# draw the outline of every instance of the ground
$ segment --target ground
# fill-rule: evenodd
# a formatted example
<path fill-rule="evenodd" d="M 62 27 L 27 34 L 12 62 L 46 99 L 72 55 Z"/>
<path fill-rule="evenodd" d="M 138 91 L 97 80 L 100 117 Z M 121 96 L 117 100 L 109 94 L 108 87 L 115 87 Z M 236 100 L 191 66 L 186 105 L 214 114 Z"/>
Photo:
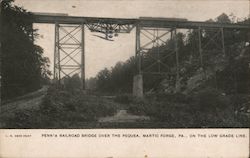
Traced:
<path fill-rule="evenodd" d="M 41 102 L 47 91 L 48 87 L 49 86 L 45 86 L 40 89 L 34 92 L 29 93 L 23 96 L 18 97 L 4 102 L 1 108 L 1 113 L 12 113 L 16 110 L 27 109 L 37 109 L 39 106 Z"/>
<path fill-rule="evenodd" d="M 197 105 L 188 104 L 186 99 L 182 95 L 178 96 L 174 95 L 169 96 L 165 95 L 152 97 L 151 101 L 146 99 L 140 100 L 130 100 L 131 98 L 126 95 L 116 96 L 111 96 L 87 94 L 80 91 L 70 92 L 64 89 L 45 86 L 39 90 L 11 100 L 5 101 L 1 107 L 0 116 L 0 128 L 37 128 L 41 129 L 48 128 L 78 129 L 95 128 L 189 128 L 206 127 L 204 128 L 219 127 L 249 127 L 249 116 L 244 115 L 249 113 L 248 105 L 244 106 L 237 111 L 235 111 L 229 106 L 228 102 L 230 97 L 217 98 L 209 97 L 209 93 L 204 93 L 207 95 L 202 95 Z M 224 104 L 224 108 L 218 110 L 218 104 Z M 160 101 L 157 101 L 156 97 L 160 97 Z M 196 109 L 201 107 L 200 111 Z M 204 106 L 196 106 L 201 104 Z"/>
<path fill-rule="evenodd" d="M 2 118 L 11 117 L 16 112 L 24 110 L 35 110 L 39 109 L 39 106 L 42 102 L 42 100 L 46 94 L 48 87 L 49 86 L 43 86 L 42 88 L 34 92 L 29 93 L 25 95 L 15 98 L 14 99 L 5 101 L 0 108 L 0 114 L 1 118 Z M 4 124 L 1 119 L 0 122 L 0 128 L 4 126 Z"/>
<path fill-rule="evenodd" d="M 102 117 L 97 121 L 101 123 L 110 122 L 110 123 L 113 122 L 131 122 L 144 121 L 149 120 L 151 119 L 147 116 L 143 116 L 133 115 L 128 113 L 126 109 L 125 111 L 124 109 L 122 110 L 118 110 L 118 112 L 113 116 L 106 117 Z"/>
<path fill-rule="evenodd" d="M 27 94 L 23 96 L 15 98 L 11 100 L 5 101 L 4 103 L 1 107 L 0 113 L 1 119 L 0 124 L 0 128 L 4 128 L 6 124 L 3 120 L 9 119 L 14 116 L 14 112 L 15 113 L 21 112 L 26 110 L 35 111 L 39 110 L 39 107 L 42 103 L 43 99 L 47 93 L 48 87 L 49 86 L 45 86 L 43 87 L 37 91 L 30 93 Z M 113 116 L 109 116 L 103 117 L 98 118 L 97 122 L 90 121 L 89 123 L 79 121 L 74 124 L 72 124 L 66 128 L 75 128 L 96 127 L 109 127 L 116 126 L 117 123 L 125 124 L 128 123 L 132 124 L 130 123 L 146 122 L 150 120 L 151 119 L 147 116 L 141 116 L 130 114 L 128 113 L 126 108 L 123 107 L 125 106 L 119 103 L 116 103 L 113 101 L 114 97 L 112 96 L 101 96 L 101 98 L 110 102 L 110 101 L 117 107 L 117 111 Z M 96 102 L 96 96 L 90 95 L 88 97 L 91 101 L 95 100 Z"/>

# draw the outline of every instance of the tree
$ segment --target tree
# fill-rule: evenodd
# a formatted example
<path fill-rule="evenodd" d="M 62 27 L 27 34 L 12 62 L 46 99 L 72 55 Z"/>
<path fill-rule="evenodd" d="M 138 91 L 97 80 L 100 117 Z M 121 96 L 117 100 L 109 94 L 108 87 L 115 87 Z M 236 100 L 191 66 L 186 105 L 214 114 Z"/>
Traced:
<path fill-rule="evenodd" d="M 231 23 L 231 21 L 228 15 L 224 13 L 223 13 L 216 18 L 216 22 L 221 23 Z"/>
<path fill-rule="evenodd" d="M 64 81 L 65 89 L 69 91 L 69 92 L 73 92 L 81 90 L 82 86 L 81 80 L 78 74 L 74 74 L 72 77 L 65 77 Z"/>
<path fill-rule="evenodd" d="M 17 96 L 40 88 L 42 79 L 48 78 L 49 74 L 48 68 L 49 64 L 48 58 L 43 58 L 43 50 L 40 46 L 33 44 L 34 40 L 37 36 L 36 31 L 32 28 L 33 18 L 32 14 L 28 12 L 24 9 L 17 6 L 13 5 L 13 0 L 4 0 L 2 3 L 2 23 L 3 23 L 1 36 L 3 37 L 2 42 L 2 94 L 2 98 L 5 99 Z"/>
<path fill-rule="evenodd" d="M 97 89 L 100 91 L 110 91 L 110 80 L 111 72 L 106 68 L 102 70 L 97 74 Z"/>
<path fill-rule="evenodd" d="M 175 49 L 175 40 L 169 39 L 165 44 L 157 47 L 153 47 L 144 54 L 142 60 L 142 69 L 148 68 L 148 72 L 158 71 L 158 64 L 154 64 L 159 57 L 166 66 L 166 67 L 161 66 L 161 71 L 169 72 L 169 75 L 151 75 L 143 74 L 144 91 L 155 89 L 160 89 L 159 86 L 161 82 L 165 79 L 169 85 L 174 87 L 176 80 L 176 57 L 174 52 L 172 53 Z M 176 35 L 178 48 L 179 58 L 180 81 L 183 89 L 184 89 L 189 79 L 196 74 L 200 73 L 201 65 L 199 49 L 198 32 L 197 30 L 193 30 L 184 34 L 180 32 Z M 105 69 L 99 72 L 97 76 L 97 89 L 105 91 L 120 92 L 131 92 L 134 74 L 138 73 L 136 58 L 133 57 L 125 62 L 119 62 L 110 70 Z M 221 44 L 221 36 L 219 28 L 213 29 L 204 28 L 201 33 L 202 35 L 201 39 L 203 44 L 203 63 L 205 68 L 215 70 L 216 64 L 214 64 L 218 59 L 222 53 L 216 50 L 215 43 Z M 227 54 L 235 54 L 235 57 L 239 55 L 239 51 L 232 47 L 234 44 L 238 50 L 239 43 L 247 41 L 247 31 L 235 31 L 231 29 L 224 29 L 224 35 L 226 51 Z M 232 23 L 229 17 L 224 13 L 223 13 L 213 20 L 210 19 L 206 22 Z M 216 73 L 218 73 L 218 80 L 223 80 L 218 82 L 222 85 L 234 85 L 228 80 L 220 77 L 219 72 L 214 72 L 212 78 L 217 78 Z M 242 68 L 246 72 L 246 63 L 243 67 L 243 62 L 241 62 L 236 66 Z M 248 73 L 243 73 L 242 72 L 238 78 L 247 78 Z M 246 86 L 249 82 L 244 81 L 242 87 Z M 243 22 L 245 23 L 249 23 L 249 19 Z M 213 37 L 214 42 L 209 41 Z M 171 53 L 172 54 L 167 57 L 164 56 Z M 218 86 L 216 87 L 220 88 L 222 87 Z M 204 47 L 206 42 L 206 47 Z"/>

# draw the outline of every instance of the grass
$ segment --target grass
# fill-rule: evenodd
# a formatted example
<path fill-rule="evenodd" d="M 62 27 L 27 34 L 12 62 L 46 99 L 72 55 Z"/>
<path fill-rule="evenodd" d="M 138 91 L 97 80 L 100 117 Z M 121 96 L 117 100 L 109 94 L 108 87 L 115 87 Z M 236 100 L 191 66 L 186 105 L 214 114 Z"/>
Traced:
<path fill-rule="evenodd" d="M 52 85 L 48 90 L 48 92 L 38 110 L 23 110 L 17 111 L 4 119 L 5 124 L 5 128 L 78 128 L 192 128 L 199 128 L 204 127 L 208 128 L 221 127 L 249 127 L 249 118 L 237 117 L 234 112 L 241 104 L 247 101 L 246 97 L 242 96 L 235 97 L 222 95 L 221 92 L 214 89 L 204 89 L 193 94 L 188 95 L 180 94 L 158 94 L 147 96 L 143 99 L 137 99 L 128 94 L 120 95 L 117 96 L 113 99 L 84 94 L 80 89 L 70 90 L 70 91 L 61 86 Z M 120 107 L 128 110 L 129 113 L 137 115 L 145 115 L 151 117 L 150 121 L 140 122 L 108 123 L 99 123 L 97 120 L 101 117 L 110 116 L 114 115 Z"/>
<path fill-rule="evenodd" d="M 49 89 L 47 94 L 44 98 L 38 110 L 20 110 L 4 120 L 6 125 L 4 128 L 67 128 L 74 124 L 78 122 L 96 122 L 100 116 L 101 117 L 110 116 L 115 114 L 118 106 L 114 103 L 106 99 L 98 97 L 86 95 L 79 88 L 73 91 L 69 91 L 64 88 L 65 87 L 53 85 Z"/>
<path fill-rule="evenodd" d="M 235 108 L 236 104 L 234 104 L 230 96 L 226 96 L 222 95 L 220 91 L 212 88 L 208 88 L 200 91 L 191 95 L 177 94 L 159 94 L 145 98 L 144 100 L 138 101 L 136 100 L 129 104 L 128 105 L 128 112 L 137 115 L 145 115 L 150 116 L 153 121 L 161 127 L 162 126 L 179 128 L 198 127 L 209 127 L 207 128 L 216 127 L 249 127 L 250 120 L 246 118 L 244 119 L 239 119 L 235 114 Z"/>

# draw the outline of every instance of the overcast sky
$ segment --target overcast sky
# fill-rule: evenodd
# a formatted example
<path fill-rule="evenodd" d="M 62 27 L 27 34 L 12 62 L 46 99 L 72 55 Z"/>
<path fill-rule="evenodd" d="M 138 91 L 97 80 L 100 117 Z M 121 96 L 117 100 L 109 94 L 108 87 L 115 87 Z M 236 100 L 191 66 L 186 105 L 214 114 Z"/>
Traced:
<path fill-rule="evenodd" d="M 250 0 L 16 0 L 15 4 L 33 12 L 64 13 L 74 16 L 116 17 L 123 18 L 137 18 L 141 16 L 158 17 L 168 17 L 187 18 L 188 20 L 203 21 L 211 18 L 214 19 L 223 12 L 229 15 L 232 13 L 237 17 L 241 19 L 249 16 Z M 86 77 L 96 76 L 97 72 L 106 67 L 110 67 L 119 61 L 124 61 L 135 54 L 135 33 L 134 29 L 130 34 L 122 34 L 117 37 L 114 42 L 106 41 L 91 35 L 91 33 L 86 30 L 86 34 L 85 38 L 86 42 Z M 36 24 L 35 27 L 39 29 L 38 33 L 43 36 L 35 42 L 44 48 L 45 56 L 49 57 L 52 63 L 53 60 L 54 42 L 54 25 L 42 24 Z"/>

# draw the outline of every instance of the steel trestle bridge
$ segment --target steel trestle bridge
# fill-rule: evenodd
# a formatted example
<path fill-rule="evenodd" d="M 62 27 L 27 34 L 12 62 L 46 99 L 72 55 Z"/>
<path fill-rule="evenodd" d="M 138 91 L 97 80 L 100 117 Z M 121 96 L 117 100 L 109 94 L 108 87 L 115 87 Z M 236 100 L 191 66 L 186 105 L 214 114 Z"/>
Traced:
<path fill-rule="evenodd" d="M 101 33 L 105 35 L 104 39 L 110 40 L 114 35 L 116 36 L 121 33 L 130 33 L 135 28 L 136 32 L 135 41 L 135 52 L 138 68 L 138 74 L 141 75 L 146 73 L 151 74 L 164 74 L 168 73 L 169 67 L 163 60 L 171 55 L 175 55 L 176 69 L 176 88 L 178 88 L 178 82 L 180 77 L 178 45 L 177 38 L 177 33 L 178 29 L 184 29 L 197 31 L 198 37 L 198 49 L 200 60 L 200 66 L 204 69 L 203 53 L 208 45 L 214 45 L 215 49 L 225 55 L 224 30 L 245 30 L 250 31 L 250 24 L 244 24 L 222 23 L 211 22 L 189 21 L 185 19 L 173 18 L 163 18 L 143 17 L 136 19 L 114 18 L 84 17 L 80 17 L 64 15 L 34 14 L 34 23 L 40 23 L 55 24 L 55 34 L 54 57 L 54 79 L 60 80 L 75 73 L 79 73 L 82 80 L 83 89 L 85 86 L 85 28 L 88 28 L 92 32 Z M 145 61 L 144 56 L 153 48 L 157 48 L 166 44 L 169 39 L 172 39 L 175 43 L 173 49 L 168 53 L 156 51 L 156 55 L 149 56 L 154 62 L 148 65 L 142 64 Z M 204 30 L 210 30 L 212 34 L 207 41 L 202 40 L 204 35 L 203 34 Z M 142 81 L 139 81 L 139 87 L 138 87 L 138 83 L 134 86 L 139 90 L 139 96 L 143 95 Z"/>

